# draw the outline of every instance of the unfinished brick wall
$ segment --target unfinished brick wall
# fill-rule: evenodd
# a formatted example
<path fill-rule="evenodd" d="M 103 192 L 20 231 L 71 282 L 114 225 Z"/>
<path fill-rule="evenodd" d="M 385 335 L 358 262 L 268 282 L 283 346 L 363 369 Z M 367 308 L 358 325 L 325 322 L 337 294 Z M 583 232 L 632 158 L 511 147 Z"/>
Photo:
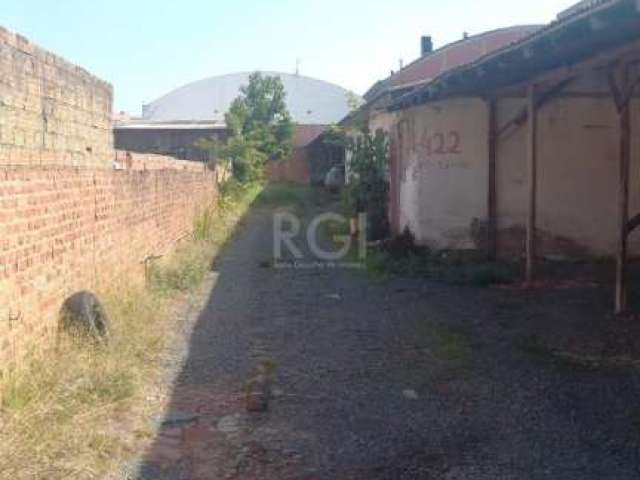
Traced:
<path fill-rule="evenodd" d="M 0 164 L 7 165 L 27 164 L 32 165 L 110 166 L 112 161 L 113 137 L 111 120 L 112 108 L 112 87 L 107 83 L 93 76 L 81 68 L 31 43 L 25 38 L 0 27 Z"/>
<path fill-rule="evenodd" d="M 82 290 L 97 290 L 110 287 L 115 278 L 124 290 L 128 281 L 137 282 L 143 278 L 145 257 L 168 254 L 179 240 L 184 238 L 192 231 L 195 214 L 213 203 L 216 197 L 215 176 L 210 171 L 188 172 L 178 170 L 118 171 L 64 167 L 0 166 L 0 365 L 17 362 L 33 347 L 40 348 L 51 344 L 56 332 L 60 307 L 68 296 Z"/>
<path fill-rule="evenodd" d="M 180 161 L 167 157 L 139 155 L 114 151 L 110 117 L 112 97 L 111 87 L 86 72 L 0 28 L 0 371 L 17 364 L 31 351 L 41 351 L 52 345 L 58 326 L 60 307 L 71 294 L 84 290 L 99 291 L 116 288 L 127 289 L 129 285 L 144 281 L 144 258 L 171 253 L 177 243 L 192 233 L 195 215 L 215 203 L 217 197 L 216 174 L 200 163 Z"/>

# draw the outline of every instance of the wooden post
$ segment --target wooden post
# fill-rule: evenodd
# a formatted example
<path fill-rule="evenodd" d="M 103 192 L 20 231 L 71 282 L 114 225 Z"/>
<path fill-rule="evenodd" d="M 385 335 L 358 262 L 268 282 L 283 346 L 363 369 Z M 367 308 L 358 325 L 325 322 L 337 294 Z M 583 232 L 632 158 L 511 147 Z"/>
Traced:
<path fill-rule="evenodd" d="M 536 242 L 536 217 L 537 195 L 537 119 L 536 88 L 533 83 L 528 89 L 528 207 L 526 241 L 526 280 L 529 284 L 533 281 L 535 272 Z"/>
<path fill-rule="evenodd" d="M 487 254 L 489 261 L 495 261 L 497 257 L 497 196 L 496 173 L 497 150 L 499 138 L 497 123 L 497 102 L 495 98 L 488 99 L 488 120 L 489 124 L 488 141 L 488 211 Z"/>
<path fill-rule="evenodd" d="M 631 117 L 630 108 L 634 92 L 638 84 L 638 80 L 631 84 L 629 80 L 629 66 L 619 66 L 609 72 L 609 85 L 619 116 L 619 181 L 618 204 L 618 222 L 616 262 L 616 275 L 615 310 L 616 314 L 624 313 L 627 309 L 627 273 L 628 239 L 631 227 L 629 220 L 629 182 L 631 151 Z"/>
<path fill-rule="evenodd" d="M 630 150 L 631 133 L 630 102 L 620 105 L 619 117 L 620 151 L 619 180 L 619 210 L 617 259 L 616 272 L 616 286 L 615 309 L 617 314 L 623 313 L 627 308 L 627 284 L 626 272 L 627 268 L 628 238 L 629 203 L 629 177 L 631 148 Z"/>

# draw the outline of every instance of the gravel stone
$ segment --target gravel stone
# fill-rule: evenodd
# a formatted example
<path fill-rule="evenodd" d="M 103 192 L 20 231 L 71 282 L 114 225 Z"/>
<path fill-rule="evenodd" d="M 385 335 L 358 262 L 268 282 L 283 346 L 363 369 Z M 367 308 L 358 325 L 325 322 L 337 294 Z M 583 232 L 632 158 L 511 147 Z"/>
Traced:
<path fill-rule="evenodd" d="M 214 426 L 215 436 L 190 459 L 211 478 L 299 480 L 303 478 L 348 480 L 462 479 L 467 480 L 636 480 L 640 471 L 640 375 L 636 372 L 584 372 L 558 366 L 521 349 L 521 339 L 535 332 L 578 330 L 604 311 L 599 298 L 577 290 L 532 293 L 447 285 L 419 278 L 392 277 L 372 280 L 366 273 L 346 268 L 260 268 L 259 263 L 273 252 L 272 211 L 258 208 L 248 216 L 237 236 L 218 261 L 205 299 L 185 330 L 185 343 L 175 355 L 176 370 L 166 379 L 172 390 L 171 411 L 197 412 L 201 423 Z M 274 366 L 272 391 L 287 393 L 273 396 L 267 413 L 245 415 L 245 386 L 258 365 L 267 360 Z M 144 471 L 157 473 L 153 480 L 174 480 L 190 473 L 158 474 L 151 461 L 154 447 L 141 461 Z M 334 206 L 326 204 L 307 209 L 307 219 Z M 340 301 L 327 301 L 324 292 L 340 292 Z M 262 446 L 248 452 L 242 449 L 252 442 Z M 299 247 L 308 254 L 302 238 Z"/>

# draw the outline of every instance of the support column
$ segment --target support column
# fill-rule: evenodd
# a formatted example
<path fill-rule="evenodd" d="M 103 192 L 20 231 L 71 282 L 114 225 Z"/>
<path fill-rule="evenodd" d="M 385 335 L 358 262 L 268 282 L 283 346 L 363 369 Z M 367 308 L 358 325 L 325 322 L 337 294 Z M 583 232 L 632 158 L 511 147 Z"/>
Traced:
<path fill-rule="evenodd" d="M 535 274 L 536 242 L 536 223 L 537 191 L 537 116 L 536 93 L 536 86 L 532 84 L 528 89 L 528 207 L 526 241 L 526 281 L 529 283 L 533 281 Z"/>
<path fill-rule="evenodd" d="M 619 114 L 620 144 L 619 185 L 619 209 L 617 258 L 616 273 L 616 285 L 615 308 L 617 314 L 623 313 L 627 308 L 627 280 L 628 232 L 629 208 L 629 178 L 631 147 L 630 143 L 631 139 L 630 132 L 631 128 L 630 107 L 630 102 L 628 101 L 620 107 Z"/>
<path fill-rule="evenodd" d="M 489 261 L 495 261 L 497 257 L 497 186 L 496 175 L 497 149 L 499 140 L 497 122 L 497 102 L 495 98 L 491 98 L 487 101 L 488 109 L 488 120 L 489 124 L 488 141 L 488 211 L 487 254 Z"/>

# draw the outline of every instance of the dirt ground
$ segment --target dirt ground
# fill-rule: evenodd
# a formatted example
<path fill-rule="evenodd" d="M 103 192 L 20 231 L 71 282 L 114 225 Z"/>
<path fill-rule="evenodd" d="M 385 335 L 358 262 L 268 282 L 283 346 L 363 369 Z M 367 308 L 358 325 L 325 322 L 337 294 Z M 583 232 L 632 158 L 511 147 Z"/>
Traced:
<path fill-rule="evenodd" d="M 184 344 L 176 345 L 167 360 L 167 387 L 171 397 L 169 410 L 157 419 L 159 429 L 152 448 L 127 468 L 127 478 L 143 480 L 267 479 L 359 479 L 525 480 L 530 479 L 630 480 L 640 478 L 640 375 L 621 342 L 634 342 L 631 336 L 608 334 L 607 296 L 594 287 L 576 286 L 551 290 L 525 291 L 513 288 L 476 288 L 447 285 L 419 278 L 373 278 L 364 271 L 351 268 L 277 268 L 273 264 L 273 206 L 257 206 L 244 222 L 236 238 L 216 264 L 205 289 L 202 304 L 184 324 Z M 247 390 L 260 367 L 266 365 L 265 384 L 272 378 L 268 410 L 255 413 L 247 412 Z M 309 203 L 295 208 L 307 218 L 332 206 Z M 601 360 L 608 349 L 616 350 L 615 363 Z M 628 332 L 639 331 L 632 321 Z"/>

